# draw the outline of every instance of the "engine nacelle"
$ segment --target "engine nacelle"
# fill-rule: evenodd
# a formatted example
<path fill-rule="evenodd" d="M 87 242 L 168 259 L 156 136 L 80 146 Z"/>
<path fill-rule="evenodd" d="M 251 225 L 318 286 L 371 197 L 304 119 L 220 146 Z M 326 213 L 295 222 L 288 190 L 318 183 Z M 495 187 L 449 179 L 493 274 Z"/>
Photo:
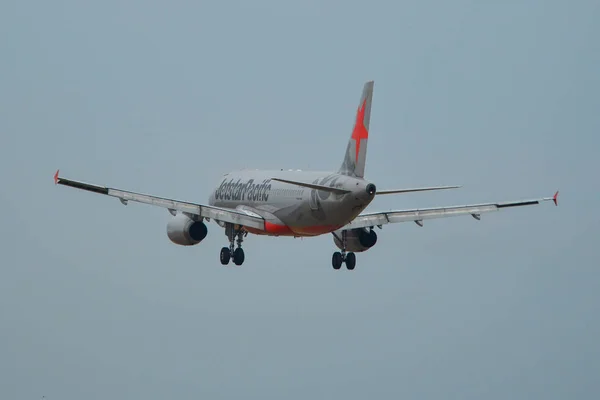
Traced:
<path fill-rule="evenodd" d="M 177 214 L 167 223 L 167 235 L 172 242 L 176 244 L 186 246 L 195 245 L 201 242 L 207 235 L 207 228 L 203 221 L 195 221 L 186 215 L 184 214 Z"/>
<path fill-rule="evenodd" d="M 375 245 L 377 241 L 377 234 L 373 229 L 358 228 L 356 229 L 346 230 L 346 251 L 355 252 L 362 252 L 367 250 Z M 334 240 L 335 245 L 341 250 L 343 247 L 341 240 L 342 236 L 342 231 L 335 231 Z"/>

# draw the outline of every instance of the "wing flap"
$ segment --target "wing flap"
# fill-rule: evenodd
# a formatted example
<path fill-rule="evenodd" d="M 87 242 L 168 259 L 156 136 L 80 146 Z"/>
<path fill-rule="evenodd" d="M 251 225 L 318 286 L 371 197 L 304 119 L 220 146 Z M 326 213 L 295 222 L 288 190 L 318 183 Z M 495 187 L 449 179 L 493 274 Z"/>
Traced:
<path fill-rule="evenodd" d="M 120 199 L 123 204 L 127 204 L 128 201 L 132 201 L 156 206 L 188 213 L 216 220 L 245 226 L 263 230 L 265 229 L 264 221 L 263 217 L 253 216 L 237 210 L 185 202 L 144 194 L 121 190 L 58 177 L 58 170 L 54 177 L 55 183 L 95 193 L 106 195 Z"/>

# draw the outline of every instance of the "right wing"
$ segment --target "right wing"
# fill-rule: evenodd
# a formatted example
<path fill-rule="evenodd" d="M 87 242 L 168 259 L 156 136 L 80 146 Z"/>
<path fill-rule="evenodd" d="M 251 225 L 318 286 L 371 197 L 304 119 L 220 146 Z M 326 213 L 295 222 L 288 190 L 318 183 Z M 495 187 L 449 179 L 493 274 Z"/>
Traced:
<path fill-rule="evenodd" d="M 71 180 L 59 177 L 59 170 L 54 176 L 55 183 L 95 193 L 116 197 L 125 205 L 130 201 L 153 205 L 168 209 L 171 212 L 178 211 L 220 221 L 241 225 L 258 229 L 265 230 L 265 222 L 263 218 L 254 213 L 250 214 L 239 210 L 218 207 L 185 202 L 132 192 Z"/>
<path fill-rule="evenodd" d="M 428 219 L 440 218 L 463 215 L 470 215 L 479 220 L 482 213 L 497 211 L 504 208 L 533 205 L 539 204 L 542 202 L 552 200 L 557 206 L 558 190 L 553 197 L 498 203 L 491 203 L 444 207 L 420 209 L 399 210 L 395 211 L 368 213 L 360 215 L 341 229 L 351 229 L 381 226 L 385 224 L 412 221 L 423 227 L 423 220 Z"/>

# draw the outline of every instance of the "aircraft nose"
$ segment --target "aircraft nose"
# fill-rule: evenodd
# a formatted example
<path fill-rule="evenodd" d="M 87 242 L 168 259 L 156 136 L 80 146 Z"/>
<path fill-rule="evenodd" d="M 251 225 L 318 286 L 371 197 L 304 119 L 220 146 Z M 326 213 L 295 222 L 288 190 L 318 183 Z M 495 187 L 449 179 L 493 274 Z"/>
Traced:
<path fill-rule="evenodd" d="M 374 184 L 370 183 L 366 186 L 366 192 L 370 195 L 374 195 L 376 192 L 376 186 Z"/>

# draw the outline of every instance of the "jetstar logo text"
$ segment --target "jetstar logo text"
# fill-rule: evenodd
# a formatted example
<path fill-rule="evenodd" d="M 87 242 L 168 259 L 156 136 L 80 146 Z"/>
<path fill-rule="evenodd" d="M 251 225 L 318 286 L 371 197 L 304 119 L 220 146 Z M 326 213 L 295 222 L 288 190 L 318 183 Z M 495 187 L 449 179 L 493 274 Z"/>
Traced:
<path fill-rule="evenodd" d="M 249 181 L 243 182 L 239 178 L 235 183 L 233 179 L 227 181 L 226 178 L 215 192 L 215 199 L 220 200 L 237 200 L 266 201 L 268 200 L 269 195 L 267 191 L 271 188 L 270 179 L 263 180 L 262 183 L 254 183 L 254 179 L 250 179 Z"/>

